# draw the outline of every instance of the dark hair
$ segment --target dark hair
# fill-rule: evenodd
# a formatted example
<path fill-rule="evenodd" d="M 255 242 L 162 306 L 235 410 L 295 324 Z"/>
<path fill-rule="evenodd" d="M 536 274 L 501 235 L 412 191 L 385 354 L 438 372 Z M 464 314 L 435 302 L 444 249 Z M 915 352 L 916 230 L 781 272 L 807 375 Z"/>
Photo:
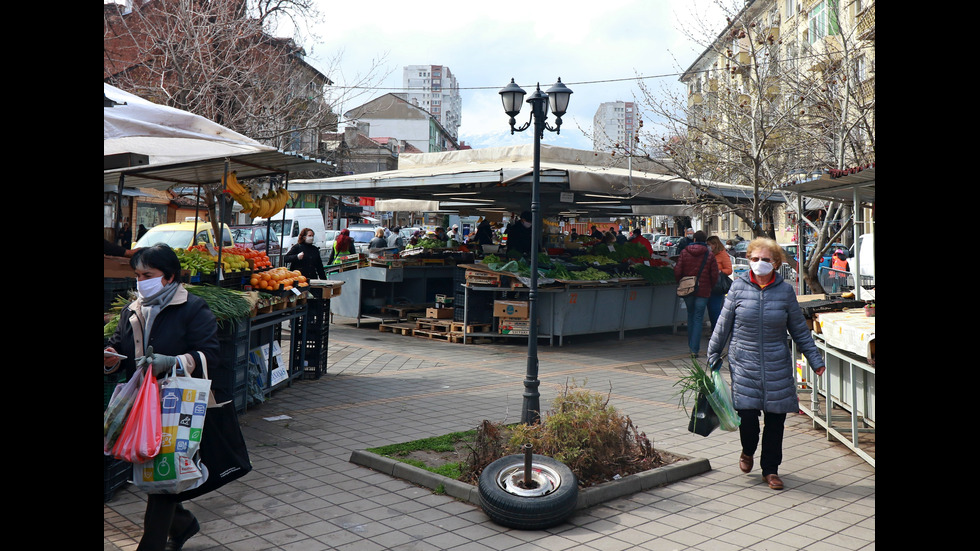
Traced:
<path fill-rule="evenodd" d="M 137 249 L 131 258 L 130 265 L 134 270 L 151 268 L 161 270 L 165 279 L 173 279 L 178 280 L 181 271 L 180 262 L 175 252 L 168 246 L 164 244 L 158 244 L 153 246 Z"/>
<path fill-rule="evenodd" d="M 304 237 L 307 232 L 314 233 L 315 236 L 315 234 L 314 230 L 308 227 L 300 230 L 299 237 Z"/>
<path fill-rule="evenodd" d="M 701 230 L 695 232 L 693 236 L 693 240 L 696 242 L 705 242 L 707 238 L 707 234 L 703 231 L 699 231 Z"/>
<path fill-rule="evenodd" d="M 641 230 L 639 228 L 635 228 L 632 230 L 632 234 L 638 236 L 642 235 L 641 234 Z"/>

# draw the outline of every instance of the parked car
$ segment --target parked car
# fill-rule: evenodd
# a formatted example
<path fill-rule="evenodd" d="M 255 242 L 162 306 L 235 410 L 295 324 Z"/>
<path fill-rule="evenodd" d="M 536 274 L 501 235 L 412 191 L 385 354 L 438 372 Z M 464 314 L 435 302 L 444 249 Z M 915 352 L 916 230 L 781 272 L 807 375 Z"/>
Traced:
<path fill-rule="evenodd" d="M 324 230 L 324 238 L 323 247 L 327 254 L 328 254 L 333 250 L 334 244 L 338 235 L 340 234 L 340 230 Z"/>
<path fill-rule="evenodd" d="M 748 240 L 743 240 L 741 241 L 737 241 L 733 247 L 731 253 L 735 258 L 746 258 L 746 252 L 749 242 Z"/>
<path fill-rule="evenodd" d="M 350 233 L 350 236 L 353 240 L 355 244 L 355 250 L 359 253 L 367 251 L 367 245 L 375 236 L 375 232 L 378 227 L 381 227 L 371 224 L 354 224 L 347 227 Z"/>
<path fill-rule="evenodd" d="M 133 244 L 132 249 L 147 247 L 162 243 L 174 248 L 184 248 L 201 243 L 216 247 L 217 242 L 213 234 L 211 223 L 200 221 L 195 222 L 191 219 L 183 222 L 160 224 L 149 229 L 144 236 Z M 233 242 L 232 235 L 227 225 L 224 225 L 222 246 L 232 246 Z M 195 226 L 197 231 L 195 235 Z"/>
<path fill-rule="evenodd" d="M 270 229 L 263 225 L 243 225 L 239 226 L 231 226 L 230 230 L 235 244 L 243 247 L 260 251 L 266 251 L 269 256 L 278 255 L 281 250 L 280 239 L 274 229 Z M 267 237 L 267 230 L 270 235 Z"/>

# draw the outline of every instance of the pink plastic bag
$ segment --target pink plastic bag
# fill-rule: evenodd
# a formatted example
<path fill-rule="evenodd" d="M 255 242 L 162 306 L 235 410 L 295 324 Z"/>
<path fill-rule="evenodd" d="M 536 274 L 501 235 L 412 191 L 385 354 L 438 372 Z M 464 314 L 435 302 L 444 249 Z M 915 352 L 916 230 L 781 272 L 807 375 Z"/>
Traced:
<path fill-rule="evenodd" d="M 156 456 L 160 450 L 162 439 L 162 422 L 159 385 L 156 378 L 152 373 L 152 367 L 148 367 L 138 394 L 112 451 L 114 457 L 133 463 L 144 462 Z"/>

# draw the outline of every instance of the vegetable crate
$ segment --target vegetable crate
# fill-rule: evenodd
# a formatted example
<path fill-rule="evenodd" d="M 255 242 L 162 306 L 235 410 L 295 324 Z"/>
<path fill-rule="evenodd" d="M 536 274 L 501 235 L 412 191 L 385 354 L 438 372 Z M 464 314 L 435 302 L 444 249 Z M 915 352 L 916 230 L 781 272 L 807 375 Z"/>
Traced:
<path fill-rule="evenodd" d="M 212 379 L 217 381 L 219 385 L 232 388 L 234 402 L 236 409 L 240 412 L 244 411 L 247 403 L 247 380 L 249 345 L 250 321 L 247 317 L 239 320 L 225 320 L 219 330 L 218 334 L 221 368 L 210 374 Z"/>
<path fill-rule="evenodd" d="M 104 278 L 104 312 L 108 312 L 116 296 L 128 297 L 129 290 L 136 290 L 136 280 L 133 278 Z"/>
<path fill-rule="evenodd" d="M 110 501 L 114 495 L 115 491 L 127 483 L 132 472 L 132 464 L 122 460 L 109 456 L 104 456 L 104 503 Z"/>
<path fill-rule="evenodd" d="M 305 379 L 319 379 L 327 370 L 327 352 L 329 340 L 329 326 L 330 300 L 311 299 L 308 303 L 308 313 L 306 319 L 296 319 L 294 338 L 298 338 L 303 328 L 303 323 L 307 323 L 305 340 L 301 345 L 305 350 L 305 358 L 306 364 L 303 368 L 303 374 Z M 301 348 L 294 347 L 292 361 L 294 365 L 299 365 Z"/>

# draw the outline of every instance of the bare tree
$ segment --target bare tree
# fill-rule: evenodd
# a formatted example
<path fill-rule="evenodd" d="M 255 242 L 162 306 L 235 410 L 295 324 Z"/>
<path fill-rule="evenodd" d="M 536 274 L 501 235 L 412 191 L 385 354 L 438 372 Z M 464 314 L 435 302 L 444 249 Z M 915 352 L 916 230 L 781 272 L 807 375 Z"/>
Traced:
<path fill-rule="evenodd" d="M 774 199 L 780 199 L 778 186 L 826 170 L 874 160 L 874 113 L 873 88 L 868 100 L 866 85 L 856 86 L 858 32 L 851 23 L 847 35 L 828 40 L 807 33 L 844 34 L 842 24 L 834 28 L 828 21 L 840 22 L 842 15 L 831 15 L 815 24 L 808 13 L 792 13 L 792 20 L 784 20 L 784 2 L 758 0 L 747 2 L 715 2 L 727 20 L 720 34 L 701 18 L 684 30 L 705 48 L 699 58 L 684 71 L 681 79 L 687 90 L 665 87 L 655 92 L 641 82 L 638 104 L 643 113 L 642 130 L 631 144 L 618 144 L 621 152 L 642 157 L 691 185 L 692 195 L 684 198 L 706 215 L 733 213 L 745 222 L 755 236 L 775 237 Z M 821 226 L 810 223 L 819 241 L 815 258 L 839 227 L 835 224 L 842 205 L 827 205 Z M 811 286 L 819 290 L 815 263 L 808 263 L 806 274 Z M 816 2 L 837 11 L 837 1 Z M 873 21 L 870 57 L 873 61 Z"/>
<path fill-rule="evenodd" d="M 109 83 L 153 101 L 195 113 L 278 149 L 314 156 L 320 155 L 319 138 L 324 131 L 337 131 L 337 118 L 333 107 L 347 91 L 332 91 L 330 78 L 307 62 L 304 49 L 291 38 L 279 38 L 272 35 L 280 26 L 298 30 L 316 17 L 315 0 L 136 0 L 130 9 L 108 3 L 104 8 L 104 80 Z M 203 194 L 213 216 L 220 186 L 216 185 Z M 364 81 L 371 80 L 377 71 L 377 65 L 365 71 Z"/>

